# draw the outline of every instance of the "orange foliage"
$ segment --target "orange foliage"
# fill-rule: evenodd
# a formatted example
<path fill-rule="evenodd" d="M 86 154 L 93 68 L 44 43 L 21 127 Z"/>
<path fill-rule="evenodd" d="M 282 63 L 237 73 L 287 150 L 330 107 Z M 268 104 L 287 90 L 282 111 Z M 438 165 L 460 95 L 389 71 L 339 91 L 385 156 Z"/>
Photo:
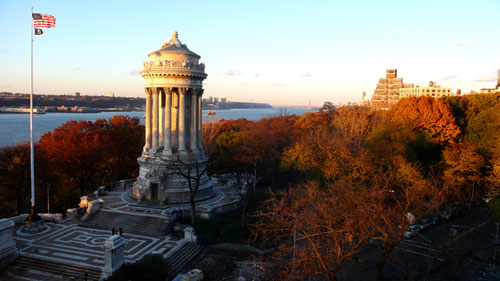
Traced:
<path fill-rule="evenodd" d="M 480 169 L 485 165 L 483 157 L 476 152 L 476 146 L 469 142 L 462 142 L 449 145 L 443 150 L 443 159 L 444 165 L 443 180 L 445 187 L 453 191 L 455 198 L 465 200 L 470 198 L 472 200 L 480 189 Z"/>
<path fill-rule="evenodd" d="M 455 123 L 455 119 L 452 114 L 449 106 L 440 99 L 436 99 L 429 97 L 411 97 L 402 99 L 390 109 L 389 113 L 392 120 L 397 121 L 402 121 L 413 129 L 418 130 L 422 130 L 426 132 L 439 143 L 451 143 L 455 142 L 457 137 L 460 133 L 460 129 Z"/>
<path fill-rule="evenodd" d="M 143 131 L 143 126 L 139 125 L 139 119 L 120 116 L 115 116 L 109 120 L 101 119 L 94 122 L 86 121 L 70 121 L 43 135 L 39 142 L 40 148 L 48 160 L 51 172 L 59 177 L 62 182 L 71 187 L 79 187 L 81 195 L 85 195 L 89 188 L 96 188 L 107 180 L 115 180 L 133 176 L 137 171 L 137 163 L 135 158 L 139 155 L 144 142 Z"/>

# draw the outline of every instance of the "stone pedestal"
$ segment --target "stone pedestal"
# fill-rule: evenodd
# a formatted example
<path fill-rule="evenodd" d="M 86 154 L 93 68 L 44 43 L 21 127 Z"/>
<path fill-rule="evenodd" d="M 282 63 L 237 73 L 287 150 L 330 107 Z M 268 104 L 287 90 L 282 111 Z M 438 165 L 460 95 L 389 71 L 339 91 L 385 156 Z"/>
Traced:
<path fill-rule="evenodd" d="M 16 244 L 14 240 L 13 232 L 14 224 L 10 219 L 4 219 L 6 218 L 0 220 L 0 267 L 6 265 L 12 261 L 17 257 L 16 250 Z"/>
<path fill-rule="evenodd" d="M 46 229 L 44 221 L 42 218 L 38 218 L 37 220 L 31 220 L 28 218 L 29 219 L 25 220 L 23 225 L 20 230 L 22 233 L 29 234 L 36 234 L 45 230 Z"/>
<path fill-rule="evenodd" d="M 117 234 L 107 238 L 103 246 L 104 250 L 104 265 L 102 268 L 102 272 L 101 279 L 105 279 L 112 275 L 121 267 L 124 262 L 124 249 L 125 241 L 123 237 Z"/>
<path fill-rule="evenodd" d="M 184 239 L 186 242 L 193 243 L 198 243 L 198 238 L 193 227 L 186 227 L 184 230 Z"/>
<path fill-rule="evenodd" d="M 81 196 L 80 199 L 79 207 L 87 207 L 89 202 L 88 197 L 89 196 Z"/>

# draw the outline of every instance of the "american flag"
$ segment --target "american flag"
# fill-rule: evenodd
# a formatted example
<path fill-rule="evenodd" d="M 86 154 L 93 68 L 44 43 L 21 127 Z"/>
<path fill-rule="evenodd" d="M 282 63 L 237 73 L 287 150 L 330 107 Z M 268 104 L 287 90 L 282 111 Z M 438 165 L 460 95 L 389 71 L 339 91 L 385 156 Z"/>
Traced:
<path fill-rule="evenodd" d="M 55 27 L 55 17 L 51 15 L 43 14 L 38 14 L 34 13 L 32 14 L 34 27 L 39 27 L 50 28 Z"/>

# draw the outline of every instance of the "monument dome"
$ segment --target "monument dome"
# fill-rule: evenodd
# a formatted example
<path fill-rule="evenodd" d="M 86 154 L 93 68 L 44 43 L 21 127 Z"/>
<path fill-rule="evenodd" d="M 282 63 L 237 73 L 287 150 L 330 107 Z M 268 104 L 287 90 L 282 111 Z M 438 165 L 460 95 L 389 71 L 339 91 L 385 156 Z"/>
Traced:
<path fill-rule="evenodd" d="M 145 144 L 141 157 L 137 158 L 140 166 L 139 175 L 133 187 L 132 195 L 140 201 L 146 200 L 155 201 L 164 204 L 189 202 L 190 186 L 197 185 L 196 200 L 202 200 L 213 196 L 213 187 L 206 173 L 207 158 L 202 147 L 202 116 L 201 103 L 203 92 L 202 81 L 207 77 L 204 64 L 199 62 L 200 56 L 188 49 L 178 38 L 178 34 L 174 31 L 171 40 L 163 44 L 161 48 L 149 54 L 149 60 L 143 63 L 144 68 L 140 75 L 145 79 L 146 107 Z"/>

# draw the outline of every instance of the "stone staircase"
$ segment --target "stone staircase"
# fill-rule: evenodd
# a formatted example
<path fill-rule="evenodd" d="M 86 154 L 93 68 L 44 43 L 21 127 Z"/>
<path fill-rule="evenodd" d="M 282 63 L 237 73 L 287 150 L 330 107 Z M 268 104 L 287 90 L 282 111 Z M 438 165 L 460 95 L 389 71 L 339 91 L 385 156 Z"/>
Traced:
<path fill-rule="evenodd" d="M 42 260 L 24 256 L 20 256 L 16 261 L 14 265 L 19 267 L 53 273 L 58 275 L 62 275 L 69 278 L 65 280 L 99 280 L 101 275 L 101 271 L 96 269 L 86 268 L 79 266 L 72 265 L 49 261 Z"/>
<path fill-rule="evenodd" d="M 201 250 L 201 245 L 194 243 L 186 243 L 172 255 L 166 259 L 169 266 L 169 279 L 174 278 L 184 266 L 194 258 Z"/>
<path fill-rule="evenodd" d="M 107 230 L 109 230 L 111 235 L 111 230 L 114 226 L 117 232 L 121 226 L 124 233 L 136 234 L 151 237 L 161 237 L 166 235 L 167 220 L 157 217 L 142 215 L 136 215 L 132 213 L 121 213 L 105 211 L 99 211 L 98 213 L 92 216 L 87 221 L 79 223 L 79 226 Z"/>

